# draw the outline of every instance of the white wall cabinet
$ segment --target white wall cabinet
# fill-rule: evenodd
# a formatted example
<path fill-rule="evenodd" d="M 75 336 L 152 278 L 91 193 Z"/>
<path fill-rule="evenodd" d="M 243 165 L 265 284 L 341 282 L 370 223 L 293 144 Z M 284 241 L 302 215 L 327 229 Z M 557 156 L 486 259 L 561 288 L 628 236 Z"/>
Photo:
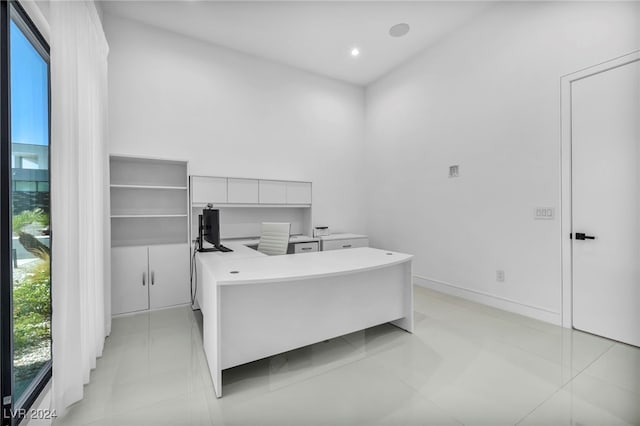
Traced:
<path fill-rule="evenodd" d="M 259 203 L 259 181 L 256 179 L 245 179 L 227 178 L 227 199 L 228 203 L 247 204 L 255 204 Z"/>
<path fill-rule="evenodd" d="M 193 206 L 204 206 L 209 203 L 216 205 L 233 204 L 280 205 L 310 206 L 312 202 L 312 182 L 285 181 L 238 178 L 191 176 L 191 202 Z"/>
<path fill-rule="evenodd" d="M 287 200 L 287 182 L 283 181 L 260 180 L 259 185 L 259 200 L 261 204 L 286 204 Z"/>
<path fill-rule="evenodd" d="M 311 187 L 311 182 L 286 182 L 286 196 L 287 204 L 311 204 L 312 200 Z"/>
<path fill-rule="evenodd" d="M 210 177 L 192 176 L 191 179 L 192 203 L 200 204 L 215 203 L 227 203 L 227 178 L 215 177 Z"/>
<path fill-rule="evenodd" d="M 189 303 L 190 299 L 189 274 L 189 246 L 185 244 L 172 244 L 166 245 L 119 247 L 112 248 L 112 315 Z"/>

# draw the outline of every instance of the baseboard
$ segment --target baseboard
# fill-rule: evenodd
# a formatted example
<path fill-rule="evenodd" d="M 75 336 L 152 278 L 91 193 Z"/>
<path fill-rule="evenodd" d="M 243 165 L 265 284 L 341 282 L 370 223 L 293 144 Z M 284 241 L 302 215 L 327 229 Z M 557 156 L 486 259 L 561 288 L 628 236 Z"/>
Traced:
<path fill-rule="evenodd" d="M 184 307 L 191 306 L 190 302 L 186 303 L 183 303 L 169 306 L 153 308 L 145 309 L 137 311 L 130 312 L 118 314 L 112 314 L 112 318 L 118 318 L 134 316 L 139 314 L 159 311 L 171 309 L 180 307 Z"/>
<path fill-rule="evenodd" d="M 562 325 L 562 320 L 561 313 L 534 306 L 521 303 L 513 300 L 466 288 L 442 281 L 420 276 L 414 275 L 414 284 L 426 288 L 468 300 L 525 316 L 560 326 Z"/>

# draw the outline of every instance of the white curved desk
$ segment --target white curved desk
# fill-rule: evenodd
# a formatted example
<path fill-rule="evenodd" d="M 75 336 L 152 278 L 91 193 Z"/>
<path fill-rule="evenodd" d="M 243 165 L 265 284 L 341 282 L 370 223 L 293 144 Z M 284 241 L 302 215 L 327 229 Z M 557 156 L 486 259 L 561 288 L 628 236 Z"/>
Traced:
<path fill-rule="evenodd" d="M 233 252 L 197 253 L 199 291 L 197 299 L 203 315 L 203 341 L 206 356 L 217 397 L 222 397 L 222 370 L 290 350 L 388 322 L 408 331 L 413 332 L 413 297 L 411 262 L 413 256 L 366 247 L 351 249 L 277 256 L 266 256 L 239 243 L 227 243 Z"/>

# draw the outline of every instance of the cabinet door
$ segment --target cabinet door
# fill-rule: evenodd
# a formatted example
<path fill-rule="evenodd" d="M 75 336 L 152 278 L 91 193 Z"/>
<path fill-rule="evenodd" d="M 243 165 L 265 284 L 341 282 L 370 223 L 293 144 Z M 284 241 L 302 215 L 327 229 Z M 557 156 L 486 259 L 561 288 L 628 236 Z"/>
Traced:
<path fill-rule="evenodd" d="M 286 204 L 287 187 L 287 183 L 283 181 L 260 180 L 259 185 L 259 200 L 261 204 Z"/>
<path fill-rule="evenodd" d="M 137 246 L 133 247 L 120 247 L 112 248 L 111 254 L 112 306 L 112 315 L 144 310 L 149 309 L 149 299 L 148 288 L 149 284 L 148 265 L 148 252 L 146 246 Z"/>
<path fill-rule="evenodd" d="M 217 203 L 227 203 L 227 178 L 207 177 L 192 176 L 191 179 L 192 203 L 196 204 Z"/>
<path fill-rule="evenodd" d="M 311 183 L 307 182 L 287 182 L 287 204 L 311 204 L 312 199 L 311 192 Z"/>
<path fill-rule="evenodd" d="M 150 309 L 189 303 L 190 299 L 189 266 L 189 246 L 186 244 L 176 244 L 174 245 L 155 245 L 149 247 L 149 301 Z"/>
<path fill-rule="evenodd" d="M 228 203 L 239 203 L 257 204 L 259 201 L 259 184 L 257 179 L 240 179 L 228 178 Z"/>

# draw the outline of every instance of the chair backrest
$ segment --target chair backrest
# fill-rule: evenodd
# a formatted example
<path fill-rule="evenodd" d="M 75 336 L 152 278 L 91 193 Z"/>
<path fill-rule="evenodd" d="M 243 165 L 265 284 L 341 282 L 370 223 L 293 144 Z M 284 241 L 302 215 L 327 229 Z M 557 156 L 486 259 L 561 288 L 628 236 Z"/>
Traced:
<path fill-rule="evenodd" d="M 262 223 L 262 228 L 260 240 L 258 246 L 258 251 L 259 251 L 268 255 L 283 255 L 287 253 L 290 231 L 290 223 Z"/>

